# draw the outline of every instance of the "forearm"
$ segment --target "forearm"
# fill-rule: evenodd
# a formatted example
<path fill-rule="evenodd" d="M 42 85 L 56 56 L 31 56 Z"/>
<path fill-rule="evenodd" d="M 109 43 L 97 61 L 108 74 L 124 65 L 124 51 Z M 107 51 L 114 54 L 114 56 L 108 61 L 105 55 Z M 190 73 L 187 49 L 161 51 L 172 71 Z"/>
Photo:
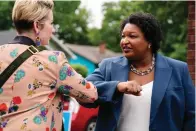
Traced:
<path fill-rule="evenodd" d="M 117 86 L 118 82 L 119 83 L 118 81 L 114 81 L 106 82 L 97 81 L 92 83 L 97 87 L 98 95 L 98 99 L 93 103 L 79 103 L 83 106 L 89 108 L 95 108 L 102 104 L 107 103 L 113 103 L 117 102 L 120 97 L 122 97 L 122 93 L 118 91 Z"/>
<path fill-rule="evenodd" d="M 96 99 L 97 101 L 97 90 L 95 86 L 90 82 L 87 81 L 71 67 L 66 60 L 62 58 L 62 59 L 57 60 L 59 61 L 59 67 L 57 71 L 57 83 L 56 87 L 58 88 L 58 93 L 69 96 L 73 97 L 77 100 L 81 102 L 89 103 L 93 103 Z"/>

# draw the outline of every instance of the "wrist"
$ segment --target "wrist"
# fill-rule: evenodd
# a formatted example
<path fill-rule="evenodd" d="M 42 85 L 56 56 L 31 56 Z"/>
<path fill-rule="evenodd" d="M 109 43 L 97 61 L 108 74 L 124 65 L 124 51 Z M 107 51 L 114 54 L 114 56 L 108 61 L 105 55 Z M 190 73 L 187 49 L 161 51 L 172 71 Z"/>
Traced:
<path fill-rule="evenodd" d="M 124 92 L 122 91 L 123 83 L 121 82 L 120 81 L 117 85 L 117 89 L 115 89 L 119 92 Z"/>

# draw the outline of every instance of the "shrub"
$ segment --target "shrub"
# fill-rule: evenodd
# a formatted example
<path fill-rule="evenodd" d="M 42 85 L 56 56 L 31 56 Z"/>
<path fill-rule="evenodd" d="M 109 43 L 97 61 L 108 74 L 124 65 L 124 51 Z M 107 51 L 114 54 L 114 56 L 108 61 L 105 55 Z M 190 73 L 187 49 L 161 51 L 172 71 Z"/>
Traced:
<path fill-rule="evenodd" d="M 88 73 L 88 71 L 86 67 L 80 64 L 73 64 L 71 65 L 73 69 L 75 69 L 76 72 L 80 74 L 84 77 L 86 77 Z"/>

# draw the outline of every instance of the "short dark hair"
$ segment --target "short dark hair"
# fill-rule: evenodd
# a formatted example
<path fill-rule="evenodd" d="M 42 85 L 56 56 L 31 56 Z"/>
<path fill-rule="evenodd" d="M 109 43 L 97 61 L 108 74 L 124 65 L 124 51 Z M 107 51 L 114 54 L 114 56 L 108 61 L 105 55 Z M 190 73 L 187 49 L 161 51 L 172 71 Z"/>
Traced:
<path fill-rule="evenodd" d="M 143 33 L 146 40 L 150 43 L 151 43 L 152 51 L 152 53 L 157 53 L 160 47 L 160 43 L 162 40 L 163 39 L 162 32 L 160 25 L 158 21 L 152 14 L 146 13 L 136 12 L 138 13 L 131 14 L 127 19 L 123 20 L 121 24 L 120 32 L 121 34 L 126 24 L 131 23 L 129 24 L 133 24 L 140 28 L 140 29 Z"/>
<path fill-rule="evenodd" d="M 23 31 L 28 31 L 32 29 L 33 27 L 33 21 L 21 20 L 17 20 L 19 21 L 13 21 L 15 27 L 19 34 L 23 33 Z"/>

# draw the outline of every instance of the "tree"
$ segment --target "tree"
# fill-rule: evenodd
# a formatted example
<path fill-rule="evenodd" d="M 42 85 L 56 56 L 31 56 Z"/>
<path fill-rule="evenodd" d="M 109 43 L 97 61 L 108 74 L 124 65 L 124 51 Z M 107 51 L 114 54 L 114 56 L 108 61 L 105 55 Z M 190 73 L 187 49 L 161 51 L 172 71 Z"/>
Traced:
<path fill-rule="evenodd" d="M 54 11 L 53 9 L 54 15 L 54 21 L 55 27 L 59 27 L 57 33 L 59 35 L 60 39 L 62 39 L 67 42 L 72 43 L 89 44 L 89 41 L 87 36 L 88 32 L 88 28 L 87 25 L 89 17 L 89 13 L 84 8 L 80 8 L 79 9 L 80 1 L 55 1 L 54 4 Z M 13 28 L 12 24 L 11 13 L 12 15 L 12 10 L 14 3 L 14 1 L 0 1 L 0 30 L 6 30 L 12 28 Z"/>
<path fill-rule="evenodd" d="M 188 7 L 186 1 L 120 1 L 116 3 L 114 2 L 108 2 L 104 3 L 103 8 L 104 19 L 103 20 L 101 29 L 91 28 L 93 29 L 88 29 L 87 25 L 89 21 L 90 16 L 89 12 L 85 9 L 79 7 L 81 1 L 55 1 L 54 12 L 54 22 L 57 27 L 59 27 L 57 33 L 61 39 L 67 42 L 72 43 L 85 44 L 98 45 L 100 41 L 105 41 L 108 48 L 119 53 L 121 50 L 119 46 L 120 38 L 119 30 L 121 21 L 132 13 L 137 12 L 148 12 L 153 14 L 159 21 L 161 25 L 164 35 L 164 39 L 162 43 L 160 52 L 170 57 L 186 61 L 186 45 L 187 27 Z M 6 30 L 12 28 L 11 12 L 13 7 L 14 1 L 0 1 L 0 30 Z"/>
<path fill-rule="evenodd" d="M 161 46 L 161 52 L 168 56 L 185 61 L 186 59 L 186 49 L 187 43 L 186 45 L 187 39 L 186 41 L 187 32 L 187 28 L 188 10 L 188 6 L 186 1 L 174 1 L 176 2 L 168 1 L 160 1 L 158 2 L 151 2 L 153 3 L 148 2 L 144 2 L 143 7 L 145 12 L 150 12 L 157 17 L 157 18 L 160 22 L 164 36 L 164 39 Z M 144 8 L 144 5 L 146 6 L 149 8 Z M 157 7 L 159 7 L 155 10 L 153 9 Z"/>
<path fill-rule="evenodd" d="M 106 41 L 107 45 L 108 48 L 114 50 L 112 51 L 120 52 L 121 50 L 119 46 L 120 38 L 119 30 L 121 21 L 132 13 L 137 12 L 147 12 L 153 14 L 159 21 L 163 31 L 164 37 L 164 39 L 161 46 L 161 53 L 165 54 L 167 56 L 186 61 L 186 49 L 187 21 L 188 8 L 187 3 L 188 2 L 182 1 L 130 1 L 121 1 L 117 3 L 113 2 L 108 2 L 103 5 L 103 9 L 104 19 L 102 25 L 102 27 L 99 31 L 101 40 L 102 40 Z M 94 41 L 93 40 L 92 36 L 88 38 L 93 42 L 98 42 L 98 40 Z M 95 37 L 98 30 L 97 32 L 93 32 Z"/>
<path fill-rule="evenodd" d="M 14 3 L 13 1 L 0 1 L 0 30 L 5 30 L 9 29 L 13 27 L 12 24 L 12 17 L 11 19 L 12 10 Z"/>
<path fill-rule="evenodd" d="M 95 28 L 91 28 L 89 29 L 88 30 L 88 34 L 87 35 L 89 36 L 87 36 L 89 40 L 89 43 L 94 46 L 98 46 L 102 39 L 102 36 L 100 32 L 100 29 Z"/>
<path fill-rule="evenodd" d="M 80 2 L 81 1 L 57 1 L 55 2 L 54 15 L 54 22 L 59 25 L 58 36 L 59 34 L 60 39 L 62 39 L 67 42 L 72 43 L 88 44 L 89 42 L 87 35 L 88 33 L 88 29 L 87 25 L 89 16 L 89 14 L 86 9 L 82 8 L 79 8 Z"/>
<path fill-rule="evenodd" d="M 80 74 L 85 78 L 87 76 L 88 72 L 87 68 L 85 68 L 87 67 L 80 64 L 72 64 L 71 66 L 73 67 L 76 72 Z"/>

